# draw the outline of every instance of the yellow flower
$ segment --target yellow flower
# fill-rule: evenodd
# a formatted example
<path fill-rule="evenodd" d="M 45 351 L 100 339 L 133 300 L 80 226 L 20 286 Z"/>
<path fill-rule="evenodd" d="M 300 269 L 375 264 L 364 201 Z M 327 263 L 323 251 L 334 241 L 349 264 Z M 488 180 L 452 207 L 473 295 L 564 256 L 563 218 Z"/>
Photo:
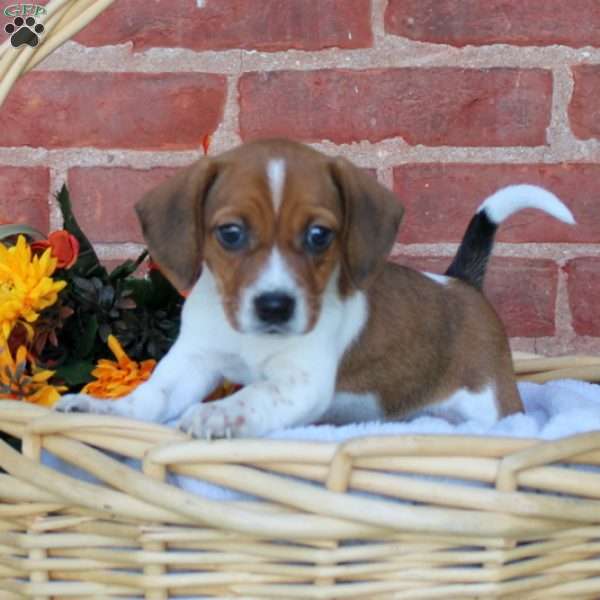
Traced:
<path fill-rule="evenodd" d="M 39 312 L 55 303 L 59 292 L 68 284 L 64 281 L 54 281 L 51 277 L 56 267 L 57 259 L 52 256 L 50 247 L 40 256 L 32 256 L 31 248 L 26 242 L 25 237 L 20 235 L 15 246 L 7 247 L 0 243 L 0 335 L 7 340 L 13 327 L 18 322 L 22 323 L 31 335 L 33 330 L 29 324 L 35 322 L 39 316 Z"/>
<path fill-rule="evenodd" d="M 131 392 L 141 383 L 149 378 L 156 364 L 156 360 L 150 359 L 139 363 L 130 359 L 121 346 L 116 337 L 111 334 L 108 338 L 108 345 L 117 360 L 113 361 L 101 358 L 92 373 L 96 380 L 87 384 L 81 391 L 99 398 L 118 398 Z"/>
<path fill-rule="evenodd" d="M 29 402 L 46 406 L 52 406 L 59 398 L 61 393 L 68 389 L 64 386 L 55 386 L 48 383 L 49 379 L 54 375 L 54 371 L 39 369 L 31 359 L 30 368 L 28 370 L 27 351 L 26 347 L 21 345 L 18 349 L 14 360 L 7 345 L 5 343 L 0 350 L 0 399 L 22 399 Z"/>

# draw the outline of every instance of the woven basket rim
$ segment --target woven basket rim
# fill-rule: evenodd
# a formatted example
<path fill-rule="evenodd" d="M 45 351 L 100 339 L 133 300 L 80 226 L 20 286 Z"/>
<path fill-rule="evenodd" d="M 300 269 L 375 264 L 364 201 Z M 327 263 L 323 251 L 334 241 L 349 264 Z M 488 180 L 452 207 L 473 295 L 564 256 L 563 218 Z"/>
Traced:
<path fill-rule="evenodd" d="M 183 594 L 196 598 L 208 592 L 214 597 L 361 598 L 517 597 L 527 599 L 567 596 L 592 599 L 600 593 L 597 574 L 600 550 L 600 430 L 554 440 L 432 434 L 357 437 L 341 442 L 250 439 L 196 441 L 169 427 L 111 416 L 55 413 L 49 409 L 19 401 L 0 401 L 0 430 L 22 439 L 22 454 L 0 442 L 0 520 L 0 589 L 7 589 L 5 598 L 79 596 L 168 598 Z M 167 478 L 173 475 L 201 480 L 251 495 L 244 500 L 211 500 L 174 486 Z M 78 467 L 97 481 L 83 481 L 42 464 L 43 449 Z M 114 453 L 141 461 L 141 472 L 116 460 Z M 545 366 L 555 373 L 573 366 L 554 361 Z M 182 564 L 188 554 L 198 562 Z"/>

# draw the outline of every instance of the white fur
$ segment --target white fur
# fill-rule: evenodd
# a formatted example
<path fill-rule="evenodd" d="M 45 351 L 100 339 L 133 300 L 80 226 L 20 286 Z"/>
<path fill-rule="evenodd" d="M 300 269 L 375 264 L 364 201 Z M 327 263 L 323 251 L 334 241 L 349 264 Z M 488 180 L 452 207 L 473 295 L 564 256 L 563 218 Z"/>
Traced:
<path fill-rule="evenodd" d="M 284 159 L 270 159 L 267 165 L 267 173 L 273 206 L 276 214 L 278 212 L 283 198 L 283 194 L 285 179 L 286 167 Z"/>
<path fill-rule="evenodd" d="M 294 314 L 290 322 L 285 324 L 285 332 L 290 333 L 303 333 L 308 325 L 308 311 L 304 291 L 298 286 L 292 273 L 280 252 L 275 248 L 271 252 L 268 260 L 254 283 L 243 290 L 238 315 L 238 321 L 243 332 L 248 333 L 258 333 L 264 330 L 264 325 L 255 315 L 254 300 L 262 294 L 272 292 L 283 292 L 295 299 L 295 307 Z"/>
<path fill-rule="evenodd" d="M 430 415 L 436 417 L 442 416 L 453 423 L 458 423 L 471 420 L 490 427 L 500 419 L 494 385 L 488 385 L 475 393 L 464 388 L 459 389 L 447 399 L 436 404 L 428 406 L 417 412 L 416 416 Z"/>
<path fill-rule="evenodd" d="M 367 299 L 361 291 L 345 299 L 340 298 L 337 288 L 338 274 L 333 275 L 322 298 L 322 308 L 315 327 L 305 335 L 258 335 L 234 331 L 226 318 L 214 277 L 205 264 L 201 277 L 185 302 L 182 313 L 181 333 L 172 348 L 159 363 L 151 378 L 128 396 L 109 402 L 82 395 L 64 396 L 57 407 L 65 411 L 77 410 L 120 415 L 143 420 L 163 422 L 179 419 L 179 426 L 197 437 L 260 436 L 274 430 L 313 423 L 326 413 L 334 396 L 337 368 L 342 355 L 364 327 L 368 314 Z M 199 403 L 224 377 L 244 385 L 244 388 L 227 398 L 207 404 Z"/>
<path fill-rule="evenodd" d="M 422 274 L 434 281 L 440 284 L 445 286 L 448 285 L 451 280 L 452 279 L 447 276 L 428 272 L 422 272 Z"/>
<path fill-rule="evenodd" d="M 495 224 L 499 224 L 516 212 L 528 208 L 533 208 L 543 211 L 568 224 L 576 224 L 573 216 L 569 209 L 552 193 L 538 186 L 523 184 L 508 186 L 499 190 L 486 199 L 479 208 L 477 212 L 484 211 L 490 220 Z"/>

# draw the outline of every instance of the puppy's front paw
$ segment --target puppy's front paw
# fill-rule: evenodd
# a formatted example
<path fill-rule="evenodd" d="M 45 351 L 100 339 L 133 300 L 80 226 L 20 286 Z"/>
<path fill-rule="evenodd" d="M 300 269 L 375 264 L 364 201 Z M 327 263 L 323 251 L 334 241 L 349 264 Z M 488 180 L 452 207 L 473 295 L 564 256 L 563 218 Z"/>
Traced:
<path fill-rule="evenodd" d="M 110 411 L 110 401 L 104 400 L 99 400 L 85 394 L 69 394 L 64 396 L 54 405 L 54 409 L 60 412 L 73 413 L 81 413 L 108 414 Z"/>
<path fill-rule="evenodd" d="M 245 430 L 246 421 L 245 417 L 222 401 L 217 401 L 206 404 L 194 405 L 183 414 L 178 424 L 179 429 L 197 438 L 209 439 L 238 437 L 248 433 Z"/>

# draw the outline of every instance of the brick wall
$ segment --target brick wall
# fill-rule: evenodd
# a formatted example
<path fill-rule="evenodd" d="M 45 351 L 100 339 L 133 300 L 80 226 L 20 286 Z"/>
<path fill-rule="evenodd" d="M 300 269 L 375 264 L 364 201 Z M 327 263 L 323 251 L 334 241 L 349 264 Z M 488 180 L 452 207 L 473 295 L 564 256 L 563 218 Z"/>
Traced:
<path fill-rule="evenodd" d="M 532 212 L 510 219 L 501 232 L 487 286 L 490 296 L 504 318 L 516 348 L 551 353 L 600 350 L 600 260 L 600 8 L 595 0 L 371 0 L 118 0 L 110 10 L 16 85 L 0 114 L 0 219 L 26 221 L 45 229 L 61 226 L 53 194 L 66 179 L 72 189 L 76 213 L 106 261 L 132 255 L 139 251 L 141 238 L 131 207 L 140 194 L 201 154 L 201 139 L 212 133 L 212 153 L 257 136 L 284 135 L 309 142 L 326 153 L 339 153 L 376 172 L 382 183 L 394 188 L 408 209 L 393 255 L 395 259 L 432 270 L 445 270 L 470 216 L 482 198 L 503 184 L 523 182 L 539 183 L 554 191 L 570 206 L 580 224 L 573 229 Z"/>

